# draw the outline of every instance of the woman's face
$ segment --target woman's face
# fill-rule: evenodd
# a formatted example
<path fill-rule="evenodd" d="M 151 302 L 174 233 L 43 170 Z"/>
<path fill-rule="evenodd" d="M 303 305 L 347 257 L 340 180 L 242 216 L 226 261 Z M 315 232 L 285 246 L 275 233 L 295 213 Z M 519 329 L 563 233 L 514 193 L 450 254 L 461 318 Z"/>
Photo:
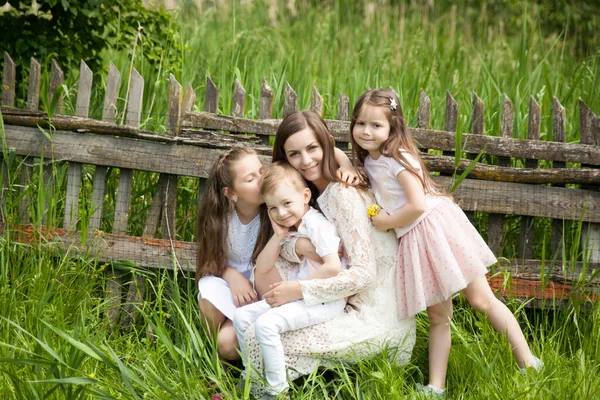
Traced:
<path fill-rule="evenodd" d="M 232 165 L 233 171 L 235 177 L 233 182 L 231 194 L 238 202 L 238 206 L 258 206 L 264 202 L 260 193 L 260 180 L 262 175 L 263 165 L 256 154 L 248 154 L 240 159 Z"/>
<path fill-rule="evenodd" d="M 319 187 L 319 183 L 324 180 L 322 171 L 323 149 L 312 129 L 306 128 L 290 136 L 284 144 L 284 149 L 287 160 L 295 169 L 299 171 L 306 180 L 312 182 Z"/>

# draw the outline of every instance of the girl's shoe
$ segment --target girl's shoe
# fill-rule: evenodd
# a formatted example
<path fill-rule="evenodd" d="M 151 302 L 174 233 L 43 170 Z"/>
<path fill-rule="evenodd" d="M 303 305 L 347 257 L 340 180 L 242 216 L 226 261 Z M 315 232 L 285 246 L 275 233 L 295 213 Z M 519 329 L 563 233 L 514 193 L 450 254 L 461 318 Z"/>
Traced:
<path fill-rule="evenodd" d="M 436 399 L 445 399 L 445 389 L 441 389 L 436 386 L 429 384 L 425 386 L 421 384 L 417 383 L 416 386 L 418 396 L 416 398 Z"/>
<path fill-rule="evenodd" d="M 544 365 L 543 361 L 542 361 L 538 358 L 534 356 L 534 364 L 530 367 L 526 367 L 520 368 L 521 372 L 524 374 L 526 374 L 526 370 L 529 368 L 533 368 L 535 371 L 539 373 L 543 367 Z"/>

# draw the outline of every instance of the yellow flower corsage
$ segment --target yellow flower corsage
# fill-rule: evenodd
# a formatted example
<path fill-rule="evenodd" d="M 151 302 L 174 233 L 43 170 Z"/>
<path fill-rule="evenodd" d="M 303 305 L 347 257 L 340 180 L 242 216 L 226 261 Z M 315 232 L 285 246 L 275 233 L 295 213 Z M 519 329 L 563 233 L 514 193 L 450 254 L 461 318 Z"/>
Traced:
<path fill-rule="evenodd" d="M 376 204 L 373 203 L 368 206 L 368 215 L 369 217 L 373 217 L 377 215 L 382 208 L 382 207 Z"/>

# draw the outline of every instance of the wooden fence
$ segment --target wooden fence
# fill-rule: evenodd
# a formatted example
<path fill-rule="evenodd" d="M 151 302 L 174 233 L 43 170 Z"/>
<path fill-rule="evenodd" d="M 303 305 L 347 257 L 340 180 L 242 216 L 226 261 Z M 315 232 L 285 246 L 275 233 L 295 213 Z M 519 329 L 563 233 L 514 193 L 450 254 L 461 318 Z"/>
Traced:
<path fill-rule="evenodd" d="M 119 70 L 111 64 L 106 83 L 102 120 L 88 119 L 93 74 L 85 63 L 81 63 L 74 117 L 63 115 L 60 98 L 54 117 L 39 111 L 41 65 L 32 58 L 26 110 L 15 108 L 15 65 L 5 52 L 1 111 L 4 123 L 3 154 L 22 158 L 18 188 L 25 190 L 36 173 L 32 165 L 42 165 L 45 190 L 54 186 L 53 165 L 68 163 L 66 188 L 57 187 L 53 190 L 64 190 L 64 214 L 62 228 L 46 229 L 44 213 L 41 227 L 34 227 L 29 193 L 20 196 L 19 220 L 2 221 L 25 238 L 34 232 L 46 235 L 73 254 L 90 254 L 100 261 L 112 262 L 127 260 L 141 267 L 195 269 L 195 243 L 177 240 L 176 203 L 179 176 L 206 179 L 211 166 L 223 149 L 242 143 L 255 147 L 264 163 L 270 163 L 269 137 L 274 136 L 280 120 L 272 119 L 274 94 L 267 82 L 263 82 L 260 98 L 258 119 L 245 118 L 245 89 L 236 81 L 231 116 L 217 114 L 219 90 L 208 77 L 203 112 L 192 112 L 196 94 L 189 84 L 184 92 L 172 74 L 170 78 L 169 105 L 166 135 L 139 130 L 144 80 L 134 68 L 128 86 L 128 99 L 124 125 L 115 123 L 117 96 L 121 82 Z M 532 97 L 529 108 L 528 139 L 513 139 L 513 106 L 509 98 L 504 98 L 500 136 L 484 136 L 484 102 L 474 94 L 471 133 L 462 135 L 462 152 L 469 154 L 485 153 L 488 164 L 477 163 L 453 195 L 460 206 L 486 230 L 489 245 L 496 254 L 500 253 L 508 224 L 519 225 L 519 255 L 500 263 L 494 269 L 511 273 L 490 276 L 490 282 L 498 293 L 543 300 L 575 296 L 597 300 L 598 286 L 595 272 L 600 262 L 600 119 L 580 100 L 580 144 L 564 143 L 566 126 L 564 109 L 555 97 L 553 104 L 553 141 L 540 141 L 541 108 Z M 445 188 L 451 187 L 453 174 L 466 170 L 472 160 L 462 159 L 457 169 L 454 162 L 458 105 L 451 95 L 447 94 L 444 130 L 430 128 L 430 99 L 421 91 L 417 128 L 408 128 L 422 149 L 434 149 L 425 153 L 424 159 L 430 170 L 440 173 L 433 178 Z M 160 174 L 141 237 L 132 236 L 129 224 L 134 171 L 149 171 Z M 109 316 L 114 323 L 118 318 L 122 301 L 125 311 L 122 322 L 126 326 L 132 323 L 135 301 L 145 294 L 144 278 L 136 277 L 128 281 L 115 270 L 106 290 L 114 305 Z M 326 120 L 338 147 L 349 150 L 349 99 L 339 95 L 337 120 Z M 552 240 L 545 259 L 532 259 L 534 226 L 551 220 Z M 581 242 L 573 244 L 583 249 L 577 259 L 560 254 L 565 234 L 562 230 L 569 221 L 579 221 L 582 233 Z M 105 198 L 110 195 L 115 201 L 111 232 L 99 231 Z M 91 196 L 84 197 L 82 189 L 82 165 L 95 165 Z M 291 86 L 285 83 L 283 115 L 297 110 L 297 97 Z M 64 74 L 54 60 L 50 72 L 50 96 L 63 84 Z M 109 168 L 120 171 L 116 193 L 107 193 L 107 172 Z M 317 89 L 313 87 L 311 109 L 322 115 L 324 101 Z M 3 162 L 4 185 L 2 199 L 16 192 L 7 186 L 7 163 Z M 511 158 L 526 159 L 524 168 L 511 167 Z M 538 160 L 551 160 L 552 168 L 538 168 Z M 87 217 L 78 209 L 82 203 L 92 210 Z M 122 292 L 125 283 L 129 285 L 126 296 Z M 78 227 L 88 226 L 84 234 Z"/>

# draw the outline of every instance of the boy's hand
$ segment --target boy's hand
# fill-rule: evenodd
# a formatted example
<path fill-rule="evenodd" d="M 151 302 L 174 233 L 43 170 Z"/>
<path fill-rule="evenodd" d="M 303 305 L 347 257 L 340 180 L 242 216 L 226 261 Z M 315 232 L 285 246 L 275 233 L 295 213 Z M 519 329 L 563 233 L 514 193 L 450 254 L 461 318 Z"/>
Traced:
<path fill-rule="evenodd" d="M 289 230 L 289 228 L 281 225 L 274 221 L 269 212 L 269 218 L 271 222 L 274 234 L 279 237 L 283 238 L 284 237 L 288 234 Z"/>

